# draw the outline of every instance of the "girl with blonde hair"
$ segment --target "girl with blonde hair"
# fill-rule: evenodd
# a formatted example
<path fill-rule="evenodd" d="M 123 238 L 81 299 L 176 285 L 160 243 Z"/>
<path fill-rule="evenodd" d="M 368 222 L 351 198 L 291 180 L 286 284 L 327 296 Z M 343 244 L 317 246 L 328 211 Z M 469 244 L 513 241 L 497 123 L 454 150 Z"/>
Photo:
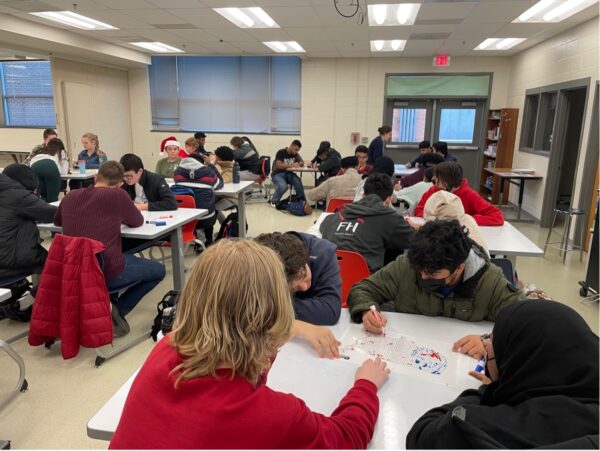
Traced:
<path fill-rule="evenodd" d="M 106 153 L 100 150 L 99 137 L 91 132 L 89 132 L 82 135 L 81 142 L 84 148 L 78 155 L 78 161 L 85 161 L 86 169 L 98 169 L 108 159 Z"/>
<path fill-rule="evenodd" d="M 353 386 L 330 417 L 312 412 L 301 400 L 292 395 L 274 391 L 266 385 L 266 375 L 279 349 L 290 337 L 294 320 L 293 306 L 282 262 L 274 251 L 253 241 L 222 240 L 206 250 L 197 260 L 179 299 L 173 332 L 161 340 L 154 348 L 134 381 L 117 428 L 110 445 L 111 449 L 151 448 L 155 449 L 242 448 L 284 449 L 297 448 L 365 448 L 371 439 L 379 409 L 377 390 L 385 381 L 390 370 L 379 360 L 368 360 L 357 370 Z"/>

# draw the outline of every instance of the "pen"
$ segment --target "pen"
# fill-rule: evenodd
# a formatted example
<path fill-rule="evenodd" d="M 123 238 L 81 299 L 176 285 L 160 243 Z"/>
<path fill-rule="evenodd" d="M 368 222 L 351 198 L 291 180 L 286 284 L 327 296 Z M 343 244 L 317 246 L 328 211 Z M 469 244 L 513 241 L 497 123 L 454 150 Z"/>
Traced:
<path fill-rule="evenodd" d="M 159 216 L 158 219 L 169 219 L 173 218 L 173 215 L 166 215 L 162 216 Z"/>
<path fill-rule="evenodd" d="M 476 366 L 474 371 L 478 373 L 483 373 L 485 369 L 486 363 L 486 358 L 484 357 L 482 357 L 478 362 Z"/>
<path fill-rule="evenodd" d="M 153 224 L 157 226 L 165 226 L 167 222 L 163 221 L 151 220 L 153 221 L 146 221 L 146 224 Z"/>
<path fill-rule="evenodd" d="M 370 309 L 378 320 L 382 328 L 383 335 L 385 336 L 384 324 L 383 319 L 381 315 L 373 304 L 372 306 L 371 304 Z"/>

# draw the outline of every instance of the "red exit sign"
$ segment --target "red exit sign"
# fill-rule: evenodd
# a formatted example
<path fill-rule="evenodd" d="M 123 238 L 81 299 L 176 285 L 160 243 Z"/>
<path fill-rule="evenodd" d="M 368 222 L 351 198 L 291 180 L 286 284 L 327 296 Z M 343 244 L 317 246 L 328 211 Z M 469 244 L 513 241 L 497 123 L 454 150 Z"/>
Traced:
<path fill-rule="evenodd" d="M 452 57 L 445 55 L 437 55 L 433 57 L 433 65 L 437 67 L 445 67 L 450 65 L 450 58 Z"/>

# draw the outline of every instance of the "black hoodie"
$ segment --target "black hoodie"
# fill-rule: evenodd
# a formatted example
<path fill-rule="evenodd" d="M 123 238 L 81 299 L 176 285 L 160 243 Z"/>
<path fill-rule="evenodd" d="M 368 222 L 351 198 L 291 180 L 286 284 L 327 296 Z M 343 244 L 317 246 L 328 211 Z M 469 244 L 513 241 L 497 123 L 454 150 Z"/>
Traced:
<path fill-rule="evenodd" d="M 330 215 L 321 223 L 320 230 L 323 238 L 328 240 L 337 245 L 339 249 L 357 252 L 365 258 L 371 272 L 378 271 L 384 264 L 384 257 L 386 249 L 401 250 L 408 248 L 409 241 L 414 232 L 401 215 L 397 213 L 394 209 L 384 205 L 380 197 L 375 194 L 371 194 L 356 202 L 346 205 L 341 212 Z"/>

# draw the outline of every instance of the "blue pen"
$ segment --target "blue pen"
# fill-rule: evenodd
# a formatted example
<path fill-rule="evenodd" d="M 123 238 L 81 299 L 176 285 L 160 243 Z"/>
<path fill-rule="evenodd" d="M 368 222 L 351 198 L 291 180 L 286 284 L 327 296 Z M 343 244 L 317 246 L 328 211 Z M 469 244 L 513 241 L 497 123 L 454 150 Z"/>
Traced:
<path fill-rule="evenodd" d="M 482 373 L 485 371 L 486 363 L 486 358 L 484 357 L 482 357 L 478 362 L 474 371 L 478 373 Z"/>

